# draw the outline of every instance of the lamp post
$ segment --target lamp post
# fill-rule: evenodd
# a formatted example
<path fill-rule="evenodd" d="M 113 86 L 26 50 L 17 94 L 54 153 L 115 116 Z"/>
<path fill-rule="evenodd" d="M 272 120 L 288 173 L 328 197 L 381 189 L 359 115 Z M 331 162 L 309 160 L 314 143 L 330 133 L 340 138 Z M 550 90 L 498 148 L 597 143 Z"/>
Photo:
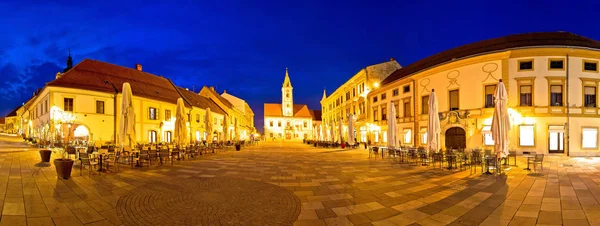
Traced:
<path fill-rule="evenodd" d="M 113 103 L 114 101 L 114 106 L 113 111 L 114 119 L 113 128 L 114 126 L 113 141 L 116 148 L 117 142 L 117 100 L 118 90 L 114 84 L 107 80 L 104 80 L 104 83 L 107 84 L 111 85 L 112 89 L 113 88 L 115 93 Z"/>

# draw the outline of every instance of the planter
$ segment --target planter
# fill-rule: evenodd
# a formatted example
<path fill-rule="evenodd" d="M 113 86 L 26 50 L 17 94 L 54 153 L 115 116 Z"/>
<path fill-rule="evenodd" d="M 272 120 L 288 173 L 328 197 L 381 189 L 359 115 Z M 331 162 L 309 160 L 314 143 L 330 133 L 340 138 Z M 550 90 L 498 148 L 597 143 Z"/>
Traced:
<path fill-rule="evenodd" d="M 317 143 L 313 143 L 314 147 L 317 147 Z"/>
<path fill-rule="evenodd" d="M 241 145 L 240 144 L 236 144 L 235 147 L 236 151 L 240 151 L 241 149 Z"/>
<path fill-rule="evenodd" d="M 58 177 L 64 179 L 69 179 L 71 174 L 73 163 L 74 165 L 74 161 L 70 159 L 56 159 L 55 158 L 54 163 Z"/>
<path fill-rule="evenodd" d="M 49 150 L 40 150 L 39 152 L 41 159 L 42 162 L 49 162 L 51 157 L 51 153 L 53 153 Z"/>
<path fill-rule="evenodd" d="M 345 143 L 341 143 L 341 148 L 345 148 L 346 144 L 345 146 Z"/>

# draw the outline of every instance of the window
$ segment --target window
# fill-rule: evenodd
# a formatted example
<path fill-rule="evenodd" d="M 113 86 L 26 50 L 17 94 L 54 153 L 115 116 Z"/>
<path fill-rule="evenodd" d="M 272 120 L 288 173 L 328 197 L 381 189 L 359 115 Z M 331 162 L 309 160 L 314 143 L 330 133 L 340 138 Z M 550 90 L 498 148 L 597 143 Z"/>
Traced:
<path fill-rule="evenodd" d="M 171 121 L 171 110 L 165 110 L 165 119 L 163 120 L 167 121 Z"/>
<path fill-rule="evenodd" d="M 376 116 L 378 116 L 378 112 L 376 108 L 373 110 L 373 119 L 374 121 L 378 121 L 378 117 Z"/>
<path fill-rule="evenodd" d="M 305 129 L 306 127 L 307 129 L 308 125 L 307 120 L 306 122 L 305 120 L 303 124 Z"/>
<path fill-rule="evenodd" d="M 495 104 L 494 99 L 494 93 L 496 89 L 496 85 L 486 85 L 485 88 L 485 108 L 494 108 Z"/>
<path fill-rule="evenodd" d="M 598 72 L 597 64 L 599 64 L 595 61 L 590 61 L 584 60 L 583 63 L 583 71 L 594 72 Z"/>
<path fill-rule="evenodd" d="M 290 127 L 291 125 L 289 121 L 287 121 L 286 124 L 287 127 Z"/>
<path fill-rule="evenodd" d="M 200 122 L 200 114 L 196 114 L 196 122 Z"/>
<path fill-rule="evenodd" d="M 550 87 L 551 97 L 550 95 L 551 101 L 550 100 L 551 106 L 563 106 L 563 93 L 562 95 L 563 90 L 563 86 L 561 85 L 551 85 Z"/>
<path fill-rule="evenodd" d="M 586 127 L 582 128 L 582 149 L 597 149 L 598 147 L 598 128 L 589 128 L 591 127 L 585 128 Z"/>
<path fill-rule="evenodd" d="M 73 111 L 73 98 L 64 98 L 64 111 L 74 112 Z"/>
<path fill-rule="evenodd" d="M 373 103 L 377 102 L 378 100 L 377 96 L 373 97 Z"/>
<path fill-rule="evenodd" d="M 429 102 L 428 104 L 429 100 L 429 95 L 425 96 L 422 96 L 422 105 L 421 103 L 422 109 L 422 114 L 428 114 Z"/>
<path fill-rule="evenodd" d="M 278 127 L 281 127 L 282 125 L 281 121 L 278 121 Z"/>
<path fill-rule="evenodd" d="M 533 59 L 528 59 L 530 60 L 522 60 L 518 61 L 519 69 L 517 70 L 521 71 L 524 71 L 533 70 Z"/>
<path fill-rule="evenodd" d="M 520 125 L 519 128 L 519 146 L 533 147 L 535 144 L 535 140 L 534 125 Z"/>
<path fill-rule="evenodd" d="M 403 104 L 404 117 L 410 117 L 411 115 L 410 101 L 404 101 Z"/>
<path fill-rule="evenodd" d="M 394 89 L 393 92 L 393 96 L 398 96 L 399 94 L 399 90 L 398 89 Z"/>
<path fill-rule="evenodd" d="M 492 138 L 491 127 L 492 126 L 486 125 L 485 125 L 482 130 L 483 140 L 483 144 L 486 146 L 493 146 L 494 144 L 494 142 Z"/>
<path fill-rule="evenodd" d="M 381 110 L 381 120 L 387 120 L 387 116 L 386 118 L 387 114 L 386 107 L 382 107 Z"/>
<path fill-rule="evenodd" d="M 412 137 L 411 129 L 405 129 L 403 130 L 404 134 L 404 143 L 406 144 L 410 144 L 411 142 L 411 135 Z"/>
<path fill-rule="evenodd" d="M 384 94 L 381 94 L 381 100 L 385 100 L 386 98 L 386 93 L 382 93 Z"/>
<path fill-rule="evenodd" d="M 349 90 L 346 94 L 346 100 L 350 100 L 351 99 Z"/>
<path fill-rule="evenodd" d="M 156 120 L 158 118 L 157 113 L 157 109 L 155 108 L 150 107 L 149 109 L 149 113 L 148 117 L 149 116 L 148 118 L 151 120 Z"/>
<path fill-rule="evenodd" d="M 590 108 L 595 108 L 596 106 L 596 87 L 589 86 L 585 86 L 584 89 L 584 106 Z"/>
<path fill-rule="evenodd" d="M 400 110 L 399 112 L 400 106 L 399 101 L 395 101 L 393 102 L 394 104 L 394 108 L 396 116 L 396 118 L 400 118 Z"/>
<path fill-rule="evenodd" d="M 274 138 L 274 137 L 273 133 L 270 133 L 270 137 L 273 138 Z"/>
<path fill-rule="evenodd" d="M 460 109 L 459 108 L 459 91 L 457 90 L 451 90 L 453 91 L 449 91 L 449 110 L 451 111 Z"/>
<path fill-rule="evenodd" d="M 356 95 L 356 90 L 355 86 L 352 90 L 352 97 L 355 97 Z"/>
<path fill-rule="evenodd" d="M 403 87 L 403 93 L 411 92 L 410 91 L 410 87 L 411 86 L 407 85 Z"/>
<path fill-rule="evenodd" d="M 149 143 L 156 143 L 157 133 L 156 131 L 151 130 L 150 132 L 149 130 L 148 139 Z"/>
<path fill-rule="evenodd" d="M 197 142 L 201 141 L 201 135 L 200 131 L 196 131 L 195 133 L 196 139 Z"/>
<path fill-rule="evenodd" d="M 520 106 L 532 106 L 532 86 L 530 85 L 522 85 L 518 88 L 520 88 Z"/>
<path fill-rule="evenodd" d="M 427 144 L 427 128 L 425 127 L 421 127 L 420 131 L 421 133 L 421 144 Z"/>
<path fill-rule="evenodd" d="M 172 142 L 172 132 L 170 131 L 165 131 L 165 137 L 164 141 L 169 143 Z"/>
<path fill-rule="evenodd" d="M 104 114 L 105 110 L 104 109 L 104 101 L 96 101 L 96 113 L 99 114 Z"/>
<path fill-rule="evenodd" d="M 269 122 L 269 126 L 272 127 L 273 127 L 274 124 L 272 120 L 270 121 Z"/>
<path fill-rule="evenodd" d="M 560 70 L 564 69 L 564 60 L 562 59 L 549 59 L 549 70 Z"/>
<path fill-rule="evenodd" d="M 289 92 L 286 92 L 286 98 L 289 98 Z"/>

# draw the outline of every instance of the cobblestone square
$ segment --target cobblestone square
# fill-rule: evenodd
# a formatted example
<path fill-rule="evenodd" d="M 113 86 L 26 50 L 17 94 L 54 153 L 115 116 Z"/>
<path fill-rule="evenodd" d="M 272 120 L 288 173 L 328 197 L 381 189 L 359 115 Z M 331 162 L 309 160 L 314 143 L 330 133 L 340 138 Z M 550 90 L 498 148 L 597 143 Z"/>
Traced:
<path fill-rule="evenodd" d="M 57 179 L 54 167 L 36 167 L 40 159 L 38 151 L 6 152 L 0 153 L 0 203 L 2 216 L 0 225 L 247 225 L 593 225 L 600 224 L 600 219 L 598 159 L 570 158 L 559 156 L 548 156 L 544 164 L 544 172 L 533 173 L 523 170 L 526 164 L 522 158 L 518 158 L 518 167 L 510 167 L 504 176 L 486 176 L 479 173 L 471 174 L 469 170 L 452 170 L 392 163 L 388 159 L 370 158 L 365 149 L 322 149 L 300 143 L 282 142 L 264 142 L 256 146 L 244 148 L 238 152 L 231 150 L 201 156 L 193 160 L 177 161 L 172 167 L 168 164 L 133 169 L 128 165 L 121 165 L 119 172 L 93 173 L 88 177 L 86 168 L 82 177 L 76 163 L 70 180 Z"/>

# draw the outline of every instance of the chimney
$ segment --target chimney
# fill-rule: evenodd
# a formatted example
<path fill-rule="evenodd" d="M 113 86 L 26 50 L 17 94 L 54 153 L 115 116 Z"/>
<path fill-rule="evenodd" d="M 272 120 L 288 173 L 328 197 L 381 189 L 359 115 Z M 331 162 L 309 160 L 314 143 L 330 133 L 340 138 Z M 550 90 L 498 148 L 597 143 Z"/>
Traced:
<path fill-rule="evenodd" d="M 390 61 L 395 61 L 395 59 L 396 58 L 392 57 L 391 56 Z"/>
<path fill-rule="evenodd" d="M 223 93 L 226 93 L 226 90 L 224 90 Z"/>
<path fill-rule="evenodd" d="M 136 70 L 141 71 L 142 71 L 142 65 L 138 63 L 138 64 L 135 65 Z"/>
<path fill-rule="evenodd" d="M 214 86 L 210 86 L 209 88 L 213 91 L 215 91 Z"/>

